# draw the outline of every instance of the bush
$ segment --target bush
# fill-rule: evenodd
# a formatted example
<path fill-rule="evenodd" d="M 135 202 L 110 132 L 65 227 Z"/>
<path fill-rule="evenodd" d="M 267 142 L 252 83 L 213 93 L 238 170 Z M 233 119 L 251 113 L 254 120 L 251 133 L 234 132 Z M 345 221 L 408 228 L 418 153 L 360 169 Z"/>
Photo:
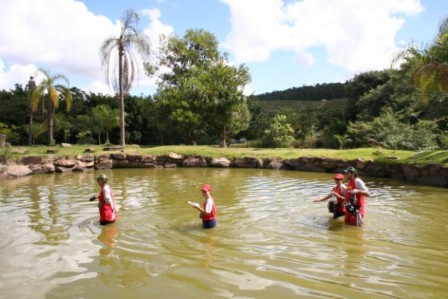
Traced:
<path fill-rule="evenodd" d="M 290 124 L 286 122 L 286 116 L 281 114 L 277 114 L 273 119 L 269 130 L 266 130 L 264 135 L 262 139 L 262 147 L 271 147 L 275 148 L 286 147 L 291 147 L 294 140 L 293 135 L 294 135 L 294 131 Z"/>

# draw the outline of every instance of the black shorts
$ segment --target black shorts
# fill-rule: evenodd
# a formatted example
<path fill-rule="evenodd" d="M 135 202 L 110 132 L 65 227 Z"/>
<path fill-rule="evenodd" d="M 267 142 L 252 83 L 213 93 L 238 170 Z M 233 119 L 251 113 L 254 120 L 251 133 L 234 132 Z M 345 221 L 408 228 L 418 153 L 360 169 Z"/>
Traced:
<path fill-rule="evenodd" d="M 116 221 L 100 221 L 100 225 L 105 225 L 114 223 Z"/>

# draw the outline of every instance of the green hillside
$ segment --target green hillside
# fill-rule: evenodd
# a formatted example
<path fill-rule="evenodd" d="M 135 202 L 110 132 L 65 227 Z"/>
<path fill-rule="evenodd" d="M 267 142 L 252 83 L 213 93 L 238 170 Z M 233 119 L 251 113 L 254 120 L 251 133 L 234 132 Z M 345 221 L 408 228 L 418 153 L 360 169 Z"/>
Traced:
<path fill-rule="evenodd" d="M 305 109 L 309 108 L 324 109 L 337 109 L 344 110 L 347 99 L 345 98 L 338 98 L 340 99 L 322 100 L 315 101 L 293 100 L 261 100 L 260 102 L 262 107 L 265 112 L 275 112 L 279 110 L 284 107 L 289 107 L 295 109 Z"/>

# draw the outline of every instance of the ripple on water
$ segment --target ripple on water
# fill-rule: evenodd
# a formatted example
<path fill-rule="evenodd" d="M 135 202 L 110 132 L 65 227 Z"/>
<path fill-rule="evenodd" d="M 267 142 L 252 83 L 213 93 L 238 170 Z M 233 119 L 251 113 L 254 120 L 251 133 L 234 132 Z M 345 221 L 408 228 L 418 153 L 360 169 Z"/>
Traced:
<path fill-rule="evenodd" d="M 349 298 L 369 297 L 376 298 L 438 298 L 447 292 L 448 267 L 446 263 L 448 226 L 444 220 L 448 210 L 445 193 L 432 189 L 409 186 L 381 180 L 366 180 L 373 196 L 367 199 L 366 224 L 360 228 L 346 226 L 342 219 L 334 220 L 328 212 L 325 202 L 317 203 L 311 201 L 330 191 L 333 175 L 280 171 L 212 169 L 146 170 L 119 170 L 108 172 L 117 202 L 121 207 L 119 221 L 106 227 L 98 224 L 97 204 L 86 201 L 89 194 L 98 192 L 92 174 L 55 176 L 50 180 L 29 178 L 27 183 L 8 187 L 10 183 L 0 186 L 0 224 L 4 228 L 0 233 L 1 282 L 12 286 L 1 290 L 11 298 L 18 298 L 16 289 L 22 288 L 24 293 L 32 294 L 31 288 L 39 285 L 56 285 L 75 292 L 69 298 L 81 297 L 75 290 L 82 289 L 96 298 L 104 298 L 106 294 L 125 298 L 131 289 L 136 298 L 196 298 L 200 297 L 257 298 L 291 298 L 304 297 Z M 197 213 L 186 201 L 202 201 L 199 187 L 203 182 L 211 183 L 218 208 L 218 226 L 211 230 L 203 230 Z M 29 276 L 38 281 L 28 288 Z M 51 292 L 45 289 L 40 298 Z"/>

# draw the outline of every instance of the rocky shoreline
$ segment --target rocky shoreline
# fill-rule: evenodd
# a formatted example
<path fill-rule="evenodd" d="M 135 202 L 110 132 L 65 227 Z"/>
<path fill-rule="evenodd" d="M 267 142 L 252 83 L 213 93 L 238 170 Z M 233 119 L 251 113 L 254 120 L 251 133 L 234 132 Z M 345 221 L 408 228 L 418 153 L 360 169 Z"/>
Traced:
<path fill-rule="evenodd" d="M 159 156 L 134 154 L 120 152 L 107 154 L 95 155 L 91 153 L 82 154 L 73 158 L 53 156 L 44 157 L 34 156 L 25 157 L 16 163 L 11 162 L 2 166 L 0 173 L 0 179 L 14 178 L 33 174 L 52 173 L 56 172 L 60 173 L 69 172 L 123 168 L 167 168 L 188 167 L 255 168 L 333 173 L 340 172 L 348 166 L 355 166 L 361 175 L 398 179 L 412 183 L 445 188 L 448 188 L 448 166 L 434 164 L 430 165 L 411 165 L 379 163 L 372 161 L 366 161 L 359 159 L 351 161 L 316 157 L 302 157 L 295 159 L 283 159 L 277 158 L 265 159 L 250 157 L 230 159 L 224 157 L 214 158 L 192 155 L 182 155 L 174 153 Z"/>

